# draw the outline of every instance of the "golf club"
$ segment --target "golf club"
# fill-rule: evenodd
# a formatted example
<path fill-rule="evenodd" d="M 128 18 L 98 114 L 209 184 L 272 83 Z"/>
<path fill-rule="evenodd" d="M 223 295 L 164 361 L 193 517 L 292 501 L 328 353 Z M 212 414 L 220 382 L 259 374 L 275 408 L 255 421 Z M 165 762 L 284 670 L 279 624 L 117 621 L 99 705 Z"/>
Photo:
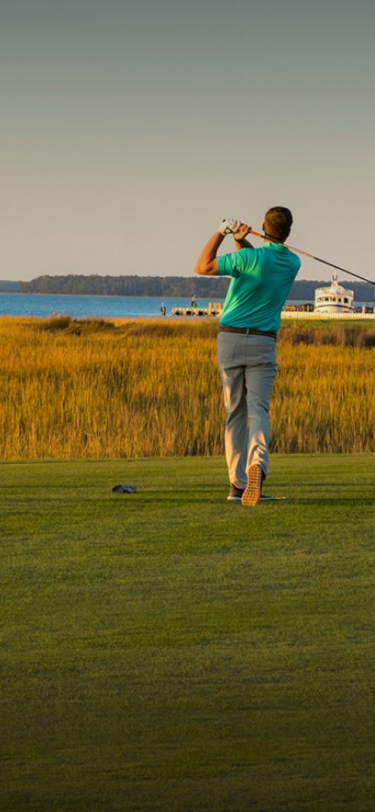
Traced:
<path fill-rule="evenodd" d="M 317 261 L 330 267 L 350 275 L 370 284 L 375 287 L 375 281 L 369 279 L 348 270 L 340 266 L 334 264 L 302 250 L 285 243 L 284 242 L 284 246 L 292 251 Z M 279 240 L 272 240 L 268 235 L 254 231 L 250 226 L 250 233 L 258 237 L 276 242 Z"/>

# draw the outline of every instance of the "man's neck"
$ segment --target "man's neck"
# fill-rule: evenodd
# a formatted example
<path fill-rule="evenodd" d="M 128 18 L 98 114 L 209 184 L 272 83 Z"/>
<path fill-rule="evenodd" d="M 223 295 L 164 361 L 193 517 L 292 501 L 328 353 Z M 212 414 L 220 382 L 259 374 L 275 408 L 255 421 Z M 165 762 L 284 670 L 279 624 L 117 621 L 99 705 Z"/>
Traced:
<path fill-rule="evenodd" d="M 283 245 L 283 244 L 285 241 L 275 237 L 266 232 L 264 232 L 264 237 L 266 241 L 275 243 Z"/>

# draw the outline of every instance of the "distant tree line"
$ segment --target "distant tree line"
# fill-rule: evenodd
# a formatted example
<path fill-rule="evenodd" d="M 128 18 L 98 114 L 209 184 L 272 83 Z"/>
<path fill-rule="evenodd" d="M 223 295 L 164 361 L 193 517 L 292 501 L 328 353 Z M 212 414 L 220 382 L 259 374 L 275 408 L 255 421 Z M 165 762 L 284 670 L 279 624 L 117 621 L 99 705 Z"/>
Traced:
<path fill-rule="evenodd" d="M 163 297 L 190 297 L 194 295 L 199 298 L 224 298 L 228 288 L 229 280 L 225 278 L 199 277 L 170 277 L 108 276 L 92 275 L 88 276 L 78 275 L 69 275 L 65 276 L 41 276 L 29 282 L 22 282 L 18 292 L 27 293 L 65 294 L 82 295 L 153 296 Z"/>
<path fill-rule="evenodd" d="M 288 298 L 302 301 L 313 300 L 316 288 L 329 286 L 330 282 L 326 280 L 314 281 L 316 280 L 297 280 L 293 285 Z M 339 283 L 346 288 L 354 291 L 354 297 L 356 302 L 372 302 L 374 299 L 375 288 L 369 284 L 361 282 L 354 282 L 350 279 L 341 277 Z"/>
<path fill-rule="evenodd" d="M 7 293 L 14 292 L 18 292 L 20 287 L 22 283 L 18 281 L 0 280 L 0 292 L 9 292 Z"/>
<path fill-rule="evenodd" d="M 20 282 L 0 281 L 0 292 L 10 292 L 52 294 L 93 295 L 141 296 L 174 297 L 195 297 L 214 301 L 224 299 L 229 285 L 229 277 L 181 277 L 125 276 L 77 275 L 71 274 L 63 276 L 40 276 L 29 282 Z M 316 287 L 330 285 L 327 280 L 299 280 L 294 283 L 288 298 L 302 301 L 313 300 Z M 366 283 L 356 282 L 340 279 L 341 283 L 346 287 L 353 289 L 356 301 L 374 301 L 374 288 Z"/>

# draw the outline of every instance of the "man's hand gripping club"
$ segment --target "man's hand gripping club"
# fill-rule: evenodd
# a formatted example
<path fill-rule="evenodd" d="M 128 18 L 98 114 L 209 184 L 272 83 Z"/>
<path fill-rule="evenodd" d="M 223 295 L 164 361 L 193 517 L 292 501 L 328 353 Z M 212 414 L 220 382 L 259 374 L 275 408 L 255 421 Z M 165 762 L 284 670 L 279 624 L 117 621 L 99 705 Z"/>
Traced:
<path fill-rule="evenodd" d="M 197 274 L 202 275 L 218 275 L 218 268 L 216 256 L 219 248 L 224 239 L 228 234 L 232 234 L 236 243 L 237 250 L 250 245 L 246 242 L 242 244 L 248 234 L 251 233 L 251 228 L 238 220 L 228 219 L 224 219 L 220 225 L 218 231 L 213 235 L 204 248 L 198 258 L 196 265 L 194 269 Z"/>

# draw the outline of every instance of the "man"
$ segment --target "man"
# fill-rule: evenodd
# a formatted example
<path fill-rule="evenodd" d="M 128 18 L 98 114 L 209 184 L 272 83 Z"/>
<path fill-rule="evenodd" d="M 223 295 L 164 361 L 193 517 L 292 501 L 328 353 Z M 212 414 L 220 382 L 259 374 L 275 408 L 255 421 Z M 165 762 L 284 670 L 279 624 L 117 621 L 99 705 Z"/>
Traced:
<path fill-rule="evenodd" d="M 195 268 L 196 273 L 209 276 L 220 275 L 232 277 L 221 317 L 218 338 L 218 359 L 223 386 L 226 411 L 225 448 L 230 484 L 229 501 L 241 501 L 244 506 L 255 506 L 262 498 L 262 484 L 267 474 L 268 464 L 268 450 L 270 435 L 269 406 L 276 369 L 276 335 L 280 325 L 281 311 L 301 264 L 299 257 L 283 245 L 289 235 L 293 220 L 290 210 L 279 206 L 267 210 L 263 225 L 265 241 L 257 250 L 245 238 L 252 229 L 238 221 L 225 220 L 201 252 Z M 217 252 L 227 233 L 233 233 L 236 251 L 216 258 Z M 250 418 L 249 436 L 246 430 Z"/>

